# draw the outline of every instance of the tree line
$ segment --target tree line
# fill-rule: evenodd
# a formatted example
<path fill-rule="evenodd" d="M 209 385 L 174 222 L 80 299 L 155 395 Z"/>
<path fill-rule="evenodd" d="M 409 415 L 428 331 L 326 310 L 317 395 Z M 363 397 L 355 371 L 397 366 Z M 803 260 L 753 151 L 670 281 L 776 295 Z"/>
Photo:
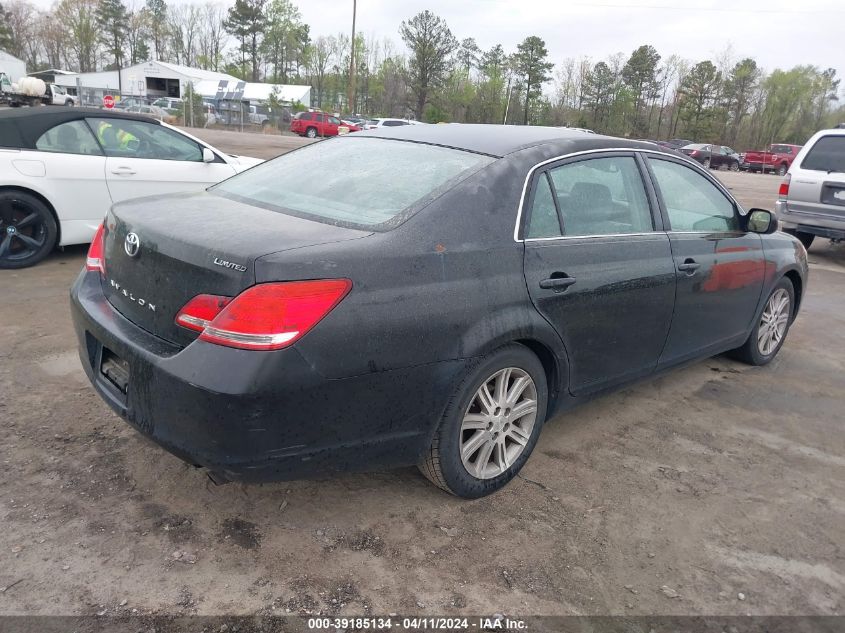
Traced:
<path fill-rule="evenodd" d="M 601 133 L 638 138 L 684 138 L 745 148 L 776 142 L 803 142 L 817 129 L 845 121 L 845 109 L 838 103 L 840 81 L 834 69 L 803 65 L 767 72 L 752 58 L 736 59 L 730 48 L 710 60 L 689 60 L 675 53 L 664 58 L 651 44 L 595 61 L 588 57 L 568 58 L 554 64 L 541 37 L 528 36 L 511 52 L 498 45 L 482 51 L 474 38 L 457 39 L 444 19 L 426 10 L 400 23 L 398 31 L 404 51 L 391 39 L 356 35 L 354 44 L 347 33 L 314 36 L 292 0 L 238 0 L 230 7 L 214 2 L 169 6 L 162 0 L 58 0 L 49 11 L 40 12 L 27 0 L 13 0 L 0 10 L 0 48 L 26 61 L 30 69 L 67 68 L 84 72 L 115 68 L 153 59 L 224 72 L 251 81 L 311 84 L 313 106 L 327 110 L 376 116 L 413 116 L 420 120 L 569 126 L 589 128 Z M 354 104 L 346 103 L 353 53 L 355 62 Z"/>

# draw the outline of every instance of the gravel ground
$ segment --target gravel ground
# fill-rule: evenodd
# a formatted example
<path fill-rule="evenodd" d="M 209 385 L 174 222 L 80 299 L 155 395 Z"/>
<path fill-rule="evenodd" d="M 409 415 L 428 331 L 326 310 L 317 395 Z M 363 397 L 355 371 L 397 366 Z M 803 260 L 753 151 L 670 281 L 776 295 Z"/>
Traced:
<path fill-rule="evenodd" d="M 79 365 L 68 310 L 67 289 L 83 263 L 85 248 L 69 248 L 34 268 L 0 274 L 0 614 L 156 614 L 383 613 L 458 614 L 502 612 L 516 614 L 839 614 L 845 607 L 845 439 L 842 434 L 845 388 L 845 247 L 820 242 L 811 249 L 811 280 L 802 313 L 777 361 L 764 368 L 749 368 L 720 356 L 638 384 L 550 421 L 521 477 L 498 494 L 471 503 L 446 496 L 413 469 L 257 486 L 211 484 L 205 475 L 145 441 L 107 409 L 89 386 Z M 298 138 L 203 131 L 210 142 L 235 153 L 270 156 L 302 142 Z M 720 176 L 746 205 L 772 207 L 778 177 L 720 172 Z"/>

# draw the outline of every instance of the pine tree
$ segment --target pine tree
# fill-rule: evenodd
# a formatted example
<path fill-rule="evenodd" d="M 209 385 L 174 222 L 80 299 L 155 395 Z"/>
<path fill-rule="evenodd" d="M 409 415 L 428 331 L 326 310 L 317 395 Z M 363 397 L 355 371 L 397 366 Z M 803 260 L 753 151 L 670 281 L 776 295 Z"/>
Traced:
<path fill-rule="evenodd" d="M 264 31 L 267 25 L 267 19 L 264 12 L 266 0 L 236 0 L 235 4 L 229 10 L 224 26 L 226 30 L 240 40 L 241 64 L 241 69 L 243 76 L 247 76 L 247 61 L 249 60 L 251 68 L 251 81 L 255 82 L 259 81 L 260 51 Z"/>
<path fill-rule="evenodd" d="M 100 0 L 97 8 L 96 17 L 97 25 L 101 33 L 101 40 L 109 54 L 113 57 L 115 69 L 119 69 L 123 66 L 124 53 L 129 15 L 126 7 L 121 0 Z"/>
<path fill-rule="evenodd" d="M 523 125 L 527 125 L 529 121 L 530 104 L 542 95 L 542 85 L 551 79 L 550 72 L 554 64 L 547 61 L 548 53 L 544 41 L 536 36 L 530 36 L 518 45 L 515 57 L 515 72 L 523 78 L 523 84 L 525 104 Z"/>
<path fill-rule="evenodd" d="M 12 32 L 8 24 L 10 15 L 3 7 L 0 3 L 0 50 L 9 50 L 12 46 Z"/>
<path fill-rule="evenodd" d="M 444 20 L 426 9 L 407 21 L 403 21 L 400 27 L 400 35 L 410 51 L 411 55 L 409 62 L 409 82 L 414 101 L 414 111 L 418 120 L 422 119 L 424 110 L 431 97 L 431 93 L 443 85 L 450 69 L 450 57 L 458 47 L 458 42 Z"/>

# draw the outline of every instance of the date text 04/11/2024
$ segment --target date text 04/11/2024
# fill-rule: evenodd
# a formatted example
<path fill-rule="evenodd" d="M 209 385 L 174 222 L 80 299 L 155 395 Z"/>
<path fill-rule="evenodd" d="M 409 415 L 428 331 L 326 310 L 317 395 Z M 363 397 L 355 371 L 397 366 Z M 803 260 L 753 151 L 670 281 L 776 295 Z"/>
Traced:
<path fill-rule="evenodd" d="M 400 630 L 417 631 L 433 630 L 448 631 L 473 630 L 484 631 L 526 631 L 526 623 L 522 620 L 506 618 L 502 616 L 471 618 L 427 617 L 409 617 L 399 618 L 391 616 L 387 617 L 309 618 L 307 624 L 309 630 L 331 630 L 352 628 L 356 630 L 389 630 L 395 628 Z"/>

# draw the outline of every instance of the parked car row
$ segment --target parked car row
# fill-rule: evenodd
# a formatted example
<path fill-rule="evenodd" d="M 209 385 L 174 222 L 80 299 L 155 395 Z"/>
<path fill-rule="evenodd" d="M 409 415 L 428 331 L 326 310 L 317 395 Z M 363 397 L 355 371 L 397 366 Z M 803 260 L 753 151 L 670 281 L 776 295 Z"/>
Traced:
<path fill-rule="evenodd" d="M 398 127 L 410 125 L 421 125 L 420 122 L 408 119 L 392 118 L 379 118 L 369 119 L 351 116 L 343 118 L 317 111 L 306 111 L 295 114 L 290 125 L 290 131 L 302 136 L 311 138 L 335 136 L 341 134 L 388 127 Z"/>

